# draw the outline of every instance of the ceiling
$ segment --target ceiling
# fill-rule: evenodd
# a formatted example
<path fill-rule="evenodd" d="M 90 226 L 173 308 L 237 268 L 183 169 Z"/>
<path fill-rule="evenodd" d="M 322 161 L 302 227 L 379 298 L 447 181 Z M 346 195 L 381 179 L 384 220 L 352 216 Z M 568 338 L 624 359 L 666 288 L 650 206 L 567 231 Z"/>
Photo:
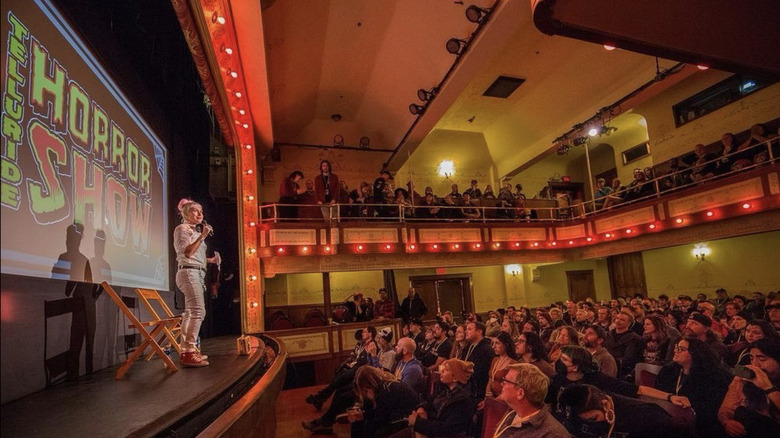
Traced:
<path fill-rule="evenodd" d="M 495 1 L 411 0 L 384 1 L 344 0 L 262 0 L 259 6 L 232 6 L 244 70 L 253 72 L 247 84 L 254 115 L 270 114 L 270 119 L 254 125 L 272 132 L 256 132 L 256 137 L 267 137 L 266 146 L 292 144 L 332 146 L 335 134 L 343 136 L 345 146 L 357 146 L 361 137 L 368 137 L 372 149 L 396 150 L 386 166 L 396 171 L 416 148 L 425 148 L 426 156 L 447 150 L 447 142 L 440 140 L 460 131 L 469 138 L 481 133 L 499 176 L 508 175 L 552 149 L 554 139 L 649 81 L 657 74 L 656 57 L 621 50 L 607 51 L 600 45 L 541 33 L 534 25 L 528 0 L 505 0 L 498 2 L 488 20 L 481 27 L 465 18 L 467 6 L 492 7 Z M 482 96 L 486 88 L 500 75 L 525 79 L 525 83 L 506 99 Z M 420 117 L 409 113 L 410 103 L 420 104 L 416 90 L 440 86 L 439 92 Z M 471 40 L 467 50 L 461 57 L 448 53 L 444 43 L 453 37 Z M 675 61 L 659 60 L 661 69 L 673 67 Z M 447 136 L 430 135 L 435 130 L 448 130 Z M 255 110 L 270 103 L 270 109 Z M 252 89 L 267 90 L 253 94 Z"/>

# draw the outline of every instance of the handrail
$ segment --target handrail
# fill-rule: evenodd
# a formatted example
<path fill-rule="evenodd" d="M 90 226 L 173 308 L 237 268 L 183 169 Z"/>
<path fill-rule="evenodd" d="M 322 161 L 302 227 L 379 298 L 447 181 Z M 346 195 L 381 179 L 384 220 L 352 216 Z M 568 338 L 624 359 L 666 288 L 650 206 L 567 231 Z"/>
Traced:
<path fill-rule="evenodd" d="M 480 205 L 418 205 L 387 203 L 339 203 L 329 204 L 332 214 L 331 221 L 336 223 L 347 222 L 379 221 L 384 222 L 483 222 L 512 222 L 543 223 L 568 221 L 574 219 L 580 219 L 653 198 L 658 198 L 666 194 L 714 180 L 724 178 L 777 161 L 779 157 L 775 157 L 772 150 L 772 145 L 780 136 L 776 136 L 753 146 L 724 155 L 720 155 L 713 159 L 653 178 L 631 188 L 627 187 L 609 195 L 624 194 L 649 184 L 653 184 L 652 193 L 634 199 L 624 200 L 615 205 L 599 208 L 595 199 L 562 206 L 550 207 L 527 207 L 523 205 L 525 201 L 558 201 L 554 199 L 540 199 L 514 200 L 515 205 L 490 206 Z M 685 179 L 696 168 L 715 164 L 727 157 L 753 152 L 753 157 L 765 148 L 768 153 L 766 161 L 751 164 L 735 170 L 731 170 L 695 181 L 687 182 L 667 188 L 662 183 L 670 178 Z M 279 207 L 296 207 L 300 210 L 307 208 L 320 210 L 323 204 L 292 204 L 274 203 L 259 206 L 260 222 L 264 223 L 293 222 L 324 222 L 324 217 L 308 218 L 279 218 Z M 453 212 L 442 217 L 421 216 L 414 214 L 427 209 L 435 209 Z M 354 210 L 368 208 L 373 213 L 368 216 L 341 216 L 344 209 Z M 466 217 L 464 210 L 476 210 L 478 217 Z M 496 198 L 489 201 L 506 202 Z"/>

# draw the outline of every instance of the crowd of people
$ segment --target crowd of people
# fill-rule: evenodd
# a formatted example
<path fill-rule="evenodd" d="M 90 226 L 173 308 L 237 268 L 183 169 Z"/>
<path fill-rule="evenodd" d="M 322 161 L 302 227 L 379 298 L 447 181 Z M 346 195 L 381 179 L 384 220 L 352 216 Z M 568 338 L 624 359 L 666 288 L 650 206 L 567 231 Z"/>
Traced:
<path fill-rule="evenodd" d="M 353 437 L 478 437 L 663 437 L 777 437 L 780 427 L 780 293 L 729 296 L 726 290 L 719 288 L 711 299 L 705 295 L 649 298 L 640 295 L 597 303 L 590 301 L 557 303 L 535 309 L 510 306 L 481 315 L 465 314 L 461 323 L 447 310 L 429 324 L 422 322 L 427 310 L 412 288 L 398 313 L 389 308 L 374 315 L 378 320 L 402 314 L 405 319 L 402 334 L 368 325 L 356 333 L 357 342 L 350 358 L 340 366 L 330 384 L 305 400 L 319 411 L 331 400 L 320 417 L 303 422 L 303 427 L 315 433 L 332 433 L 334 422 L 349 423 Z M 507 413 L 483 434 L 482 424 L 487 406 L 499 402 Z"/>

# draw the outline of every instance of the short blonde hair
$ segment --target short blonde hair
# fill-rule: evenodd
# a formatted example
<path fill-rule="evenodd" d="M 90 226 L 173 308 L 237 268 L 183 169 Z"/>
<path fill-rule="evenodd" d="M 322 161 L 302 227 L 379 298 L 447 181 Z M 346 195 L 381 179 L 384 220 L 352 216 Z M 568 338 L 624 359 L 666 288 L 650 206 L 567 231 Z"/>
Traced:
<path fill-rule="evenodd" d="M 526 363 L 509 364 L 508 368 L 517 372 L 515 383 L 525 391 L 525 397 L 532 406 L 539 408 L 543 406 L 548 391 L 549 383 L 549 379 L 537 366 Z"/>
<path fill-rule="evenodd" d="M 557 314 L 558 316 L 562 316 L 562 310 L 556 307 L 554 307 L 550 309 L 549 313 L 552 317 L 553 314 Z"/>

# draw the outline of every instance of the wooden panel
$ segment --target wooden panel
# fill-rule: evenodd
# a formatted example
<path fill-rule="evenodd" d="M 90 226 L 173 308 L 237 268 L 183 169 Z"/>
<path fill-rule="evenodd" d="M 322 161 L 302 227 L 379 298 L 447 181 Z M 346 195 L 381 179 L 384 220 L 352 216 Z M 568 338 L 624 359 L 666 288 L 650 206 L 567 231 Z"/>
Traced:
<path fill-rule="evenodd" d="M 312 230 L 300 229 L 274 229 L 269 231 L 270 246 L 285 245 L 316 245 L 317 230 L 313 229 Z"/>
<path fill-rule="evenodd" d="M 455 242 L 481 242 L 481 232 L 480 228 L 447 228 L 443 229 L 418 229 L 420 243 L 432 243 Z"/>
<path fill-rule="evenodd" d="M 582 238 L 586 237 L 585 228 L 584 224 L 579 225 L 564 227 L 555 227 L 555 234 L 557 239 L 571 239 Z"/>
<path fill-rule="evenodd" d="M 347 228 L 343 230 L 343 243 L 347 244 L 358 243 L 398 243 L 398 228 Z"/>
<path fill-rule="evenodd" d="M 611 256 L 607 258 L 610 282 L 610 286 L 613 298 L 620 296 L 631 297 L 636 293 L 640 293 L 646 297 L 647 293 L 642 252 L 634 252 L 625 254 Z"/>
<path fill-rule="evenodd" d="M 763 189 L 760 176 L 745 181 L 721 187 L 717 189 L 704 192 L 670 201 L 668 204 L 669 216 L 675 216 L 698 212 L 711 208 L 737 203 L 743 201 L 763 197 Z"/>
<path fill-rule="evenodd" d="M 492 228 L 492 241 L 545 241 L 547 236 L 545 228 Z"/>
<path fill-rule="evenodd" d="M 595 286 L 593 270 L 583 270 L 581 271 L 566 271 L 568 290 L 569 288 L 569 298 L 574 301 L 583 301 L 589 298 L 595 300 Z"/>
<path fill-rule="evenodd" d="M 651 223 L 656 221 L 653 206 L 648 206 L 629 211 L 625 213 L 601 219 L 595 220 L 596 232 L 600 234 L 617 229 L 627 228 L 633 226 Z"/>
<path fill-rule="evenodd" d="M 285 336 L 274 336 L 284 342 L 287 348 L 287 351 L 290 357 L 311 356 L 323 354 L 332 353 L 330 348 L 329 335 L 329 331 L 324 332 Z"/>
<path fill-rule="evenodd" d="M 770 194 L 775 195 L 780 194 L 780 183 L 778 173 L 772 173 L 767 176 L 768 180 L 769 190 Z"/>

